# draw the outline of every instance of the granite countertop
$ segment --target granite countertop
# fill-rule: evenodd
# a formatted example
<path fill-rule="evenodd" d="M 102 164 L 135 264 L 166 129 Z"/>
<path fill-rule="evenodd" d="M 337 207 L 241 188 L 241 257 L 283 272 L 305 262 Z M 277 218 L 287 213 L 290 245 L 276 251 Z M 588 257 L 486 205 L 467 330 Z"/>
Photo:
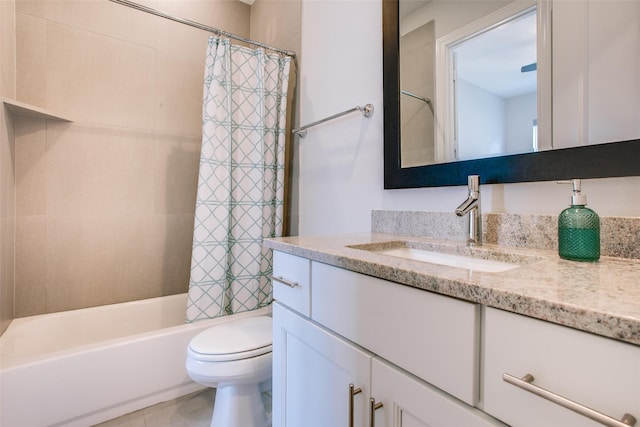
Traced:
<path fill-rule="evenodd" d="M 359 233 L 351 234 L 320 236 L 300 236 L 266 239 L 265 247 L 406 285 L 540 319 L 633 344 L 640 345 L 640 260 L 604 257 L 594 264 L 561 260 L 555 251 L 500 247 L 496 245 L 484 245 L 482 249 L 508 252 L 517 260 L 526 260 L 521 267 L 498 273 L 485 273 L 400 258 L 348 246 L 380 244 L 393 241 L 410 241 L 426 245 L 435 244 L 448 246 L 453 250 L 466 248 L 465 243 L 382 233 Z"/>

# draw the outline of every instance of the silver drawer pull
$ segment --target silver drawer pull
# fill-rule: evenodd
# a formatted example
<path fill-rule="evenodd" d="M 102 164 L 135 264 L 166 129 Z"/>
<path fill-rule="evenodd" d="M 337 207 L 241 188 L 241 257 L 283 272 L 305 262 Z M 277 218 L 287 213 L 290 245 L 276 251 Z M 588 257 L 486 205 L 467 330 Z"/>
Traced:
<path fill-rule="evenodd" d="M 369 412 L 370 420 L 370 427 L 375 427 L 375 411 L 383 407 L 383 403 L 381 402 L 376 403 L 374 398 L 370 398 L 370 408 Z"/>
<path fill-rule="evenodd" d="M 362 391 L 361 387 L 356 389 L 354 384 L 350 382 L 349 387 L 349 427 L 354 427 L 354 396 L 362 392 Z"/>
<path fill-rule="evenodd" d="M 503 380 L 526 391 L 530 392 L 538 396 L 548 400 L 570 410 L 589 418 L 606 426 L 615 427 L 625 427 L 634 426 L 636 422 L 635 416 L 629 414 L 625 414 L 620 421 L 564 397 L 549 391 L 533 384 L 534 378 L 531 374 L 527 374 L 521 379 L 520 379 L 504 372 Z"/>
<path fill-rule="evenodd" d="M 271 279 L 278 282 L 283 284 L 289 287 L 294 288 L 299 286 L 299 283 L 290 281 L 286 279 L 285 279 L 281 276 L 271 276 Z"/>

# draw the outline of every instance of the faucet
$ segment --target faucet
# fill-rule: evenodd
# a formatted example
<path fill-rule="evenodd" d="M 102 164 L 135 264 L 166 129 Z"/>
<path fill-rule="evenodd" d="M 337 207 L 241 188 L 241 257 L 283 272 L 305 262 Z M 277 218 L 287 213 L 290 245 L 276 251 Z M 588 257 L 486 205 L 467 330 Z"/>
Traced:
<path fill-rule="evenodd" d="M 480 179 L 479 175 L 470 175 L 468 178 L 468 198 L 458 206 L 455 210 L 456 215 L 460 217 L 469 214 L 469 219 L 467 223 L 467 246 L 482 246 L 482 222 L 481 211 L 480 188 Z"/>

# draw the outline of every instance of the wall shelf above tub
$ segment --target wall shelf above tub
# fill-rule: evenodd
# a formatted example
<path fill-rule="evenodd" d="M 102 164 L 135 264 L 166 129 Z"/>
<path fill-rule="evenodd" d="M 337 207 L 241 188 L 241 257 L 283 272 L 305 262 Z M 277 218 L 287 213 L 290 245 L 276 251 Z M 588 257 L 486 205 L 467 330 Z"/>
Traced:
<path fill-rule="evenodd" d="M 38 107 L 22 102 L 7 98 L 2 98 L 3 104 L 11 111 L 17 115 L 35 118 L 72 122 L 73 120 L 54 113 L 40 107 Z"/>

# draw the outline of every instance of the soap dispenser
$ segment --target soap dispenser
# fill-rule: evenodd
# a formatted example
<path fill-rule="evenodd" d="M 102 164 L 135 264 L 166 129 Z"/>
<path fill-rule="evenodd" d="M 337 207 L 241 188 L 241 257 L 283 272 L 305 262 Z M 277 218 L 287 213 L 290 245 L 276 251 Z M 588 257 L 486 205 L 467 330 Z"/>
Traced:
<path fill-rule="evenodd" d="M 570 207 L 561 212 L 558 219 L 558 242 L 559 256 L 564 259 L 591 262 L 597 261 L 600 257 L 600 220 L 598 214 L 585 206 L 587 203 L 586 196 L 581 193 L 581 179 L 573 179 L 569 181 L 560 181 L 557 183 L 569 184 L 573 184 L 573 192 Z"/>

